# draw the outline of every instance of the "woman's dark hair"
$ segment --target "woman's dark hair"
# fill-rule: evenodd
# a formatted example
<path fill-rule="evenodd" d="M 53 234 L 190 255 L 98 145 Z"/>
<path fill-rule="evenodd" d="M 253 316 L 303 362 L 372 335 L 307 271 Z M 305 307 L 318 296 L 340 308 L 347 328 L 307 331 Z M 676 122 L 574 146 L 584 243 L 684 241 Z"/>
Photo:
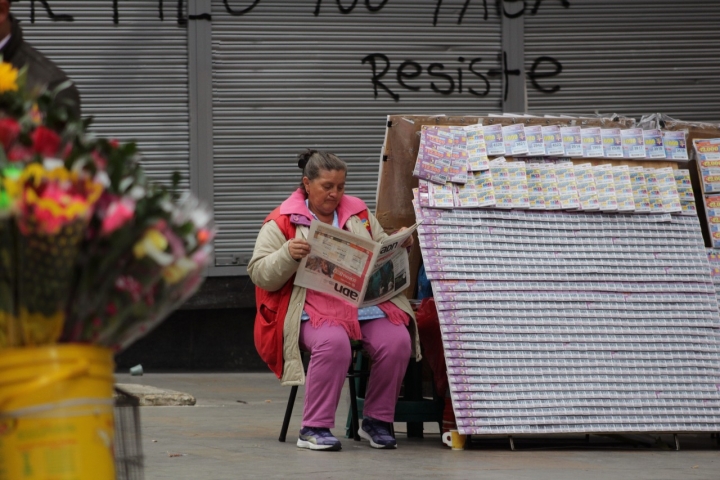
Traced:
<path fill-rule="evenodd" d="M 316 150 L 309 149 L 298 155 L 298 166 L 302 171 L 302 177 L 306 177 L 311 181 L 319 177 L 321 171 L 330 171 L 337 170 L 344 171 L 347 175 L 347 166 L 345 162 L 333 154 Z M 303 187 L 302 178 L 299 186 Z M 305 192 L 304 187 L 301 191 Z"/>

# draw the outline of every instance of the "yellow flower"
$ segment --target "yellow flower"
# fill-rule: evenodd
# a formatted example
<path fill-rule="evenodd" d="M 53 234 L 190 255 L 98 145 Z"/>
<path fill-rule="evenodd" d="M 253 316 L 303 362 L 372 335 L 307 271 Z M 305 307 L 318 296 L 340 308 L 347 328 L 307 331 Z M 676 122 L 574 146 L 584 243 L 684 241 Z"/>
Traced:
<path fill-rule="evenodd" d="M 197 264 L 188 258 L 180 258 L 174 263 L 164 268 L 162 272 L 163 279 L 170 285 L 177 283 L 186 277 L 188 273 L 197 268 Z"/>
<path fill-rule="evenodd" d="M 173 260 L 172 255 L 164 252 L 168 246 L 168 242 L 165 236 L 159 231 L 155 229 L 149 229 L 142 238 L 134 245 L 133 250 L 134 255 L 138 260 L 148 256 L 161 266 L 166 266 L 171 264 Z"/>
<path fill-rule="evenodd" d="M 10 63 L 2 62 L 0 65 L 0 93 L 8 91 L 17 91 L 18 89 L 17 81 L 18 75 L 18 70 L 13 67 Z"/>

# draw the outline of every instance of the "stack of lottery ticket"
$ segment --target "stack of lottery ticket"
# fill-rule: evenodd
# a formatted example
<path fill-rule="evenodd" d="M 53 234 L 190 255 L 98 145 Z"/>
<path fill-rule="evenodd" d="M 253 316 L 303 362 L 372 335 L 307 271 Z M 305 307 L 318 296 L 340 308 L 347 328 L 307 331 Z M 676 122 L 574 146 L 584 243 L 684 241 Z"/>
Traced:
<path fill-rule="evenodd" d="M 429 191 L 428 193 L 429 197 L 430 207 L 445 209 L 451 209 L 455 206 L 454 195 L 454 187 L 452 183 L 448 182 L 443 185 L 441 185 L 430 182 L 428 183 Z"/>
<path fill-rule="evenodd" d="M 713 249 L 707 249 L 708 259 L 711 269 L 711 274 L 712 280 L 716 290 L 716 294 L 718 297 L 718 301 L 720 304 L 720 251 Z"/>
<path fill-rule="evenodd" d="M 448 181 L 451 162 L 452 140 L 438 135 L 438 128 L 424 125 L 421 131 L 421 136 L 417 159 L 413 173 L 415 177 L 439 184 L 443 184 Z"/>
<path fill-rule="evenodd" d="M 468 166 L 467 137 L 464 127 L 454 127 L 446 127 L 452 141 L 451 150 L 451 162 L 449 176 L 449 181 L 453 183 L 463 184 L 467 182 L 468 178 Z"/>
<path fill-rule="evenodd" d="M 510 181 L 510 186 L 513 205 L 513 208 L 520 209 L 525 209 L 530 207 L 528 192 L 528 183 L 527 179 L 526 166 L 525 162 L 516 161 L 514 162 L 508 162 L 507 165 Z"/>
<path fill-rule="evenodd" d="M 621 135 L 621 130 L 618 128 L 612 128 L 610 129 L 601 129 L 601 137 L 603 145 L 603 156 L 606 158 L 623 158 L 623 153 Z"/>
<path fill-rule="evenodd" d="M 636 159 L 640 159 L 645 158 L 645 150 L 643 138 L 643 130 L 640 128 L 633 128 L 631 129 L 627 129 L 621 130 L 621 137 L 623 152 L 623 158 Z"/>
<path fill-rule="evenodd" d="M 712 160 L 720 160 L 720 139 L 694 139 L 693 144 L 696 153 L 697 161 Z"/>
<path fill-rule="evenodd" d="M 629 170 L 633 196 L 635 204 L 635 213 L 651 213 L 652 210 L 649 197 L 649 193 L 643 167 L 631 167 Z"/>
<path fill-rule="evenodd" d="M 625 165 L 621 166 L 616 166 L 612 167 L 612 171 L 615 185 L 615 189 L 618 209 L 619 212 L 631 212 L 635 210 L 635 202 L 633 194 L 633 189 L 630 176 L 629 167 Z"/>
<path fill-rule="evenodd" d="M 582 157 L 583 153 L 581 133 L 581 127 L 570 126 L 566 127 L 561 127 L 560 132 L 564 149 L 564 155 L 570 157 Z"/>
<path fill-rule="evenodd" d="M 589 164 L 574 165 L 574 173 L 580 205 L 580 210 L 588 211 L 599 210 L 600 207 L 594 178 L 592 165 L 588 163 Z"/>
<path fill-rule="evenodd" d="M 560 200 L 561 205 L 563 209 L 571 210 L 580 208 L 580 203 L 574 170 L 574 165 L 570 162 L 560 162 L 554 165 L 554 171 L 557 183 Z"/>
<path fill-rule="evenodd" d="M 508 168 L 508 164 L 503 156 L 490 161 L 490 171 L 494 188 L 496 204 L 496 208 L 509 209 L 513 208 L 513 198 L 511 190 L 510 173 Z"/>
<path fill-rule="evenodd" d="M 598 127 L 593 127 L 589 128 L 582 128 L 581 133 L 582 149 L 583 157 L 589 157 L 598 158 L 603 157 L 604 152 L 601 134 L 601 129 Z"/>
<path fill-rule="evenodd" d="M 612 166 L 608 164 L 603 165 L 598 165 L 593 167 L 592 172 L 597 193 L 598 205 L 600 210 L 606 212 L 613 212 L 618 210 L 618 204 L 616 194 L 613 170 Z"/>
<path fill-rule="evenodd" d="M 692 187 L 691 179 L 689 170 L 679 169 L 674 171 L 674 175 L 682 210 L 682 215 L 697 215 L 697 207 L 695 201 L 694 193 Z"/>
<path fill-rule="evenodd" d="M 666 153 L 664 145 L 662 132 L 658 129 L 650 129 L 648 130 L 643 130 L 643 139 L 645 151 L 645 157 L 649 159 L 666 159 Z"/>
<path fill-rule="evenodd" d="M 672 160 L 688 160 L 687 141 L 687 130 L 681 130 L 679 131 L 662 131 L 664 149 L 665 147 L 666 158 Z"/>
<path fill-rule="evenodd" d="M 547 164 L 529 163 L 526 166 L 527 182 L 529 198 L 529 209 L 534 210 L 545 210 L 546 208 L 545 195 L 543 183 L 543 175 L 542 168 Z"/>
<path fill-rule="evenodd" d="M 495 198 L 492 177 L 490 171 L 485 171 L 481 172 L 472 172 L 469 177 L 467 183 L 463 185 L 455 185 L 455 206 L 459 208 L 474 208 L 491 206 L 495 206 Z"/>
<path fill-rule="evenodd" d="M 707 221 L 710 232 L 711 240 L 713 248 L 720 248 L 720 195 L 710 195 L 704 197 L 705 205 L 705 209 Z"/>
<path fill-rule="evenodd" d="M 720 193 L 720 159 L 701 159 L 697 161 L 700 172 L 700 178 L 703 188 L 703 193 Z"/>
<path fill-rule="evenodd" d="M 549 126 L 542 126 L 541 130 L 542 132 L 545 151 L 545 156 L 565 156 L 565 151 L 559 126 L 553 125 Z"/>
<path fill-rule="evenodd" d="M 479 207 L 493 206 L 496 204 L 495 191 L 490 170 L 479 172 L 475 172 L 473 176 L 475 184 Z"/>
<path fill-rule="evenodd" d="M 418 228 L 422 256 L 435 296 L 445 354 L 452 403 L 461 434 L 486 434 L 594 432 L 720 431 L 720 344 L 717 287 L 720 283 L 720 265 L 712 271 L 719 279 L 714 286 L 708 261 L 720 264 L 720 255 L 705 250 L 697 217 L 662 215 L 623 215 L 599 213 L 502 210 L 432 210 L 416 206 L 416 217 L 426 220 Z M 536 165 L 526 165 L 532 185 Z M 662 171 L 653 181 L 662 185 L 665 181 Z"/>
<path fill-rule="evenodd" d="M 656 169 L 646 168 L 644 171 L 647 184 L 652 213 L 681 213 L 682 211 L 673 169 L 669 168 Z"/>
<path fill-rule="evenodd" d="M 525 135 L 527 140 L 528 152 L 528 156 L 541 156 L 545 155 L 545 148 L 542 131 L 542 126 L 538 125 L 534 125 L 530 126 L 525 126 Z"/>
<path fill-rule="evenodd" d="M 502 127 L 502 133 L 505 149 L 504 155 L 508 156 L 528 155 L 528 145 L 525 134 L 525 129 L 522 123 L 513 124 Z"/>
<path fill-rule="evenodd" d="M 479 204 L 475 182 L 475 178 L 472 173 L 465 184 L 454 185 L 454 206 L 457 208 L 479 208 Z"/>
<path fill-rule="evenodd" d="M 505 147 L 503 139 L 502 125 L 498 124 L 491 125 L 487 125 L 483 126 L 483 131 L 484 139 L 488 156 L 501 156 L 505 154 Z"/>
<path fill-rule="evenodd" d="M 418 190 L 417 201 L 419 206 L 426 207 L 430 207 L 429 186 L 430 182 L 423 180 L 419 180 L 418 185 Z"/>
<path fill-rule="evenodd" d="M 542 163 L 540 171 L 541 171 L 542 185 L 545 201 L 545 208 L 548 210 L 559 210 L 564 208 L 562 204 L 559 187 L 554 164 L 550 163 Z"/>
<path fill-rule="evenodd" d="M 483 171 L 489 169 L 489 163 L 483 130 L 484 127 L 480 124 L 466 126 L 465 129 L 467 140 L 467 149 L 469 170 L 473 172 L 476 171 Z"/>

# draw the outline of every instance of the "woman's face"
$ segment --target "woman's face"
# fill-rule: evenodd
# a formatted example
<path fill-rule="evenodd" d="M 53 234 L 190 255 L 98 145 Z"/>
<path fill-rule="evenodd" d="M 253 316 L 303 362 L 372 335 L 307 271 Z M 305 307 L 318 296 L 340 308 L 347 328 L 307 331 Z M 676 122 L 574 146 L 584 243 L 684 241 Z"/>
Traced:
<path fill-rule="evenodd" d="M 308 195 L 308 202 L 312 211 L 316 214 L 327 216 L 332 215 L 339 203 L 344 193 L 345 186 L 346 172 L 342 170 L 320 170 L 320 175 L 312 181 L 303 176 L 303 183 Z"/>

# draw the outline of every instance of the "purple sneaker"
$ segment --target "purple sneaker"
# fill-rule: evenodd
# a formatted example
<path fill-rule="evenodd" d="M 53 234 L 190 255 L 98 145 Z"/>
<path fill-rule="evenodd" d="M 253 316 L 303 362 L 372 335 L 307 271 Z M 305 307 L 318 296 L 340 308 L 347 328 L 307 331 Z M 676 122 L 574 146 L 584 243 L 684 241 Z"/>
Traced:
<path fill-rule="evenodd" d="M 358 432 L 359 436 L 370 441 L 371 447 L 381 449 L 393 449 L 397 448 L 396 439 L 391 435 L 388 423 L 368 418 L 362 420 L 362 425 Z"/>
<path fill-rule="evenodd" d="M 342 449 L 341 442 L 335 437 L 334 437 L 328 428 L 303 427 L 300 431 L 297 443 L 297 447 L 313 450 L 321 450 L 338 451 Z"/>

